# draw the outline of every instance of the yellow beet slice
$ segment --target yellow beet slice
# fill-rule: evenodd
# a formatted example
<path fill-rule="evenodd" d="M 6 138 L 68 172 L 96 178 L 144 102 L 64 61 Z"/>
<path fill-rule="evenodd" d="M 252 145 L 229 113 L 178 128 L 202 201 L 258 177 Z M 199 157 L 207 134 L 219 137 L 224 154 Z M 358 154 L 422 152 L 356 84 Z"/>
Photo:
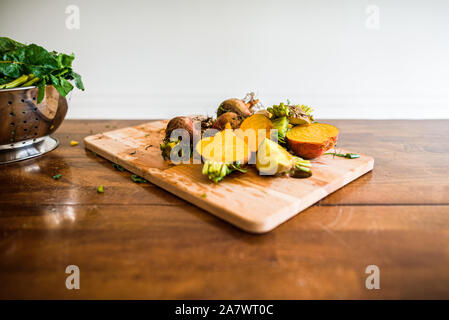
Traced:
<path fill-rule="evenodd" d="M 266 138 L 270 138 L 271 132 L 270 132 L 273 128 L 273 124 L 269 118 L 262 114 L 254 114 L 244 120 L 240 126 L 240 128 L 235 131 L 235 134 L 247 143 L 249 147 L 252 152 L 256 152 L 261 142 Z"/>
<path fill-rule="evenodd" d="M 260 145 L 257 154 L 256 163 L 256 167 L 261 175 L 273 175 L 285 172 L 289 170 L 293 167 L 294 163 L 294 157 L 278 144 L 273 141 L 269 139 L 265 139 Z"/>
<path fill-rule="evenodd" d="M 205 138 L 199 141 L 196 146 L 195 149 L 204 159 L 222 163 L 230 163 L 237 162 L 242 163 L 247 163 L 250 151 L 248 145 L 241 139 L 234 134 L 233 130 L 229 129 L 225 129 L 214 136 Z"/>

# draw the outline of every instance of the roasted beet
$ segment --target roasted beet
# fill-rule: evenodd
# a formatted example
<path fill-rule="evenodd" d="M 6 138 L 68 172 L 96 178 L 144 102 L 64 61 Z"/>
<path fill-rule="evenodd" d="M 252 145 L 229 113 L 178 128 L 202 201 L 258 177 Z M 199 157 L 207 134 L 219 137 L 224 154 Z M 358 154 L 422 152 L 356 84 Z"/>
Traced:
<path fill-rule="evenodd" d="M 238 115 L 242 118 L 248 117 L 254 113 L 254 109 L 260 107 L 259 100 L 255 98 L 255 92 L 250 92 L 242 99 L 234 98 L 228 99 L 222 102 L 218 108 L 217 113 L 217 117 L 219 117 L 223 114 L 228 112 L 232 112 Z"/>
<path fill-rule="evenodd" d="M 240 116 L 241 117 L 247 117 L 251 115 L 251 112 L 248 106 L 243 100 L 235 98 L 231 98 L 226 100 L 221 103 L 217 111 L 217 117 L 219 117 L 223 114 L 228 112 L 232 112 Z"/>
<path fill-rule="evenodd" d="M 183 129 L 187 131 L 192 139 L 194 133 L 198 133 L 195 130 L 192 118 L 191 117 L 183 116 L 179 116 L 170 120 L 167 125 L 165 132 L 166 132 L 165 139 L 165 140 L 169 140 L 172 132 L 177 129 Z"/>
<path fill-rule="evenodd" d="M 237 129 L 242 121 L 241 117 L 237 114 L 233 112 L 226 112 L 218 117 L 213 126 L 214 129 L 220 130 L 220 131 L 225 129 L 226 122 L 230 124 L 232 129 Z"/>

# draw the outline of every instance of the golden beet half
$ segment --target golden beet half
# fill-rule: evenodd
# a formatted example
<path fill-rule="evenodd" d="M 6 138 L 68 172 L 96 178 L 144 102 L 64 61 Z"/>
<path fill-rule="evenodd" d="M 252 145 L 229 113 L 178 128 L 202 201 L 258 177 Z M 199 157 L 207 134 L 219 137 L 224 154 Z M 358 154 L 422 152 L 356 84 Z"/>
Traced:
<path fill-rule="evenodd" d="M 232 129 L 225 129 L 225 130 L 218 132 L 215 136 L 202 139 L 197 144 L 195 148 L 198 153 L 202 156 L 203 160 L 208 160 L 220 163 L 232 163 L 237 162 L 243 164 L 248 162 L 250 151 L 248 145 L 241 139 L 234 134 Z"/>
<path fill-rule="evenodd" d="M 270 138 L 271 132 L 273 125 L 270 119 L 264 115 L 260 114 L 254 114 L 244 120 L 241 124 L 239 129 L 235 130 L 235 134 L 246 142 L 252 152 L 257 152 L 258 148 L 262 141 L 266 138 Z"/>
<path fill-rule="evenodd" d="M 311 123 L 313 124 L 302 126 L 296 126 L 287 132 L 286 136 L 290 149 L 297 155 L 306 159 L 312 159 L 318 157 L 334 146 L 338 138 L 339 130 L 335 127 L 329 124 L 321 123 Z"/>

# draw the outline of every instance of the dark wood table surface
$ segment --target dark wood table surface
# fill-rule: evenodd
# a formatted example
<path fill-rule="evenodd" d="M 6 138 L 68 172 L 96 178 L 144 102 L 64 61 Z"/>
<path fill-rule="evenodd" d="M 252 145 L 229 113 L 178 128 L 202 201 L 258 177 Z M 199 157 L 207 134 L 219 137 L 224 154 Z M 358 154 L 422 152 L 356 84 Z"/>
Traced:
<path fill-rule="evenodd" d="M 62 143 L 57 149 L 41 158 L 0 166 L 0 298 L 65 298 L 235 299 L 364 298 L 449 298 L 449 120 L 430 121 L 400 121 L 332 120 L 342 131 L 339 146 L 375 156 L 374 170 L 324 199 L 269 233 L 260 235 L 246 233 L 151 184 L 136 184 L 130 178 L 130 173 L 117 171 L 109 162 L 84 149 L 82 141 L 86 135 L 141 123 L 145 121 L 84 121 L 66 120 L 55 135 Z M 380 290 L 367 290 L 365 267 L 376 264 L 380 270 Z M 77 265 L 80 270 L 80 290 L 66 290 L 67 265 Z M 105 194 L 97 194 L 98 185 L 104 185 Z M 80 144 L 71 148 L 69 140 L 78 140 Z M 60 180 L 52 179 L 55 174 L 63 174 Z"/>

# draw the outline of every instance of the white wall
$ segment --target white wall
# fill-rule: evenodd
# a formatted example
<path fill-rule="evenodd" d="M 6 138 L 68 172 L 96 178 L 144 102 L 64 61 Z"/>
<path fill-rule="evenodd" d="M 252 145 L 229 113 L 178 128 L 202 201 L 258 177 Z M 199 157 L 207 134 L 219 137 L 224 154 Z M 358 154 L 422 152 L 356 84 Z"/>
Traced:
<path fill-rule="evenodd" d="M 0 33 L 23 42 L 34 42 L 56 50 L 76 53 L 75 68 L 83 75 L 87 91 L 72 94 L 69 116 L 75 118 L 164 118 L 179 114 L 213 113 L 220 102 L 227 97 L 242 97 L 247 91 L 255 90 L 266 105 L 289 99 L 294 102 L 311 105 L 319 117 L 334 118 L 449 118 L 449 1 L 375 0 L 268 1 L 204 0 L 124 1 L 50 0 L 34 2 L 19 0 L 0 0 Z M 80 10 L 80 30 L 66 29 L 66 6 L 76 4 Z M 379 8 L 379 29 L 375 29 L 376 20 L 370 5 Z"/>

